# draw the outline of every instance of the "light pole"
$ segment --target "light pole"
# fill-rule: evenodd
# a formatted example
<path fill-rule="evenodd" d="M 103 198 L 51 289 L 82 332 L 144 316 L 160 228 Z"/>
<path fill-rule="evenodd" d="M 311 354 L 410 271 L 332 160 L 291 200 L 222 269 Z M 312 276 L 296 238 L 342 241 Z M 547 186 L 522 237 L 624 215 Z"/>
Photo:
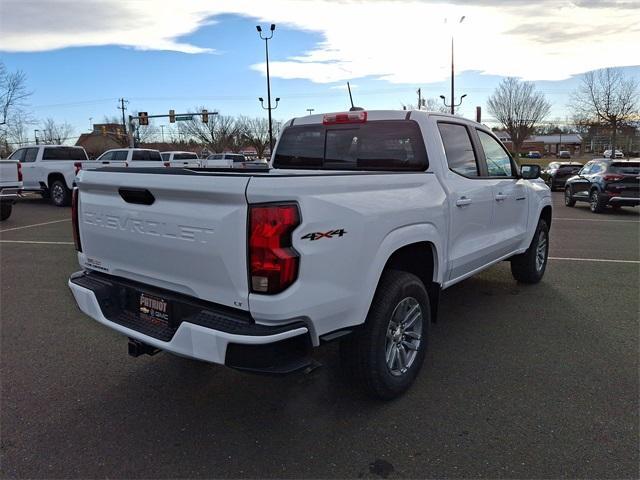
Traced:
<path fill-rule="evenodd" d="M 450 98 L 451 104 L 447 105 L 445 98 L 443 95 L 440 96 L 443 100 L 446 107 L 450 107 L 451 109 L 450 113 L 453 114 L 455 113 L 455 108 L 462 104 L 462 99 L 467 95 L 463 95 L 460 99 L 460 103 L 455 104 L 455 80 L 454 57 L 454 37 L 452 29 L 451 38 L 451 96 Z M 459 19 L 458 24 L 461 24 L 467 17 L 463 16 Z M 447 23 L 447 19 L 445 17 L 445 23 Z"/>
<path fill-rule="evenodd" d="M 35 129 L 34 132 L 35 141 L 36 145 L 40 145 L 39 144 L 38 132 L 40 131 L 39 129 Z"/>
<path fill-rule="evenodd" d="M 164 127 L 165 127 L 164 125 L 160 125 L 161 129 L 161 133 L 162 143 L 164 143 Z"/>
<path fill-rule="evenodd" d="M 315 109 L 311 108 L 305 110 L 310 113 L 308 114 L 311 115 L 314 110 L 315 112 Z"/>
<path fill-rule="evenodd" d="M 455 112 L 455 108 L 459 107 L 462 103 L 462 101 L 467 95 L 465 94 L 460 97 L 460 102 L 456 104 L 451 103 L 453 104 L 450 105 L 446 103 L 446 99 L 444 95 L 440 95 L 440 97 L 443 101 L 444 105 L 448 108 L 450 107 L 451 109 L 451 113 L 454 114 Z"/>
<path fill-rule="evenodd" d="M 272 108 L 271 104 L 270 81 L 269 65 L 268 46 L 268 41 L 273 37 L 273 33 L 275 29 L 275 24 L 270 24 L 270 36 L 263 36 L 261 26 L 255 26 L 258 32 L 261 39 L 265 41 L 266 70 L 267 76 L 267 91 L 268 95 L 267 102 L 268 117 L 269 129 L 269 137 L 270 153 L 273 149 L 273 143 L 272 120 L 272 110 L 277 108 L 277 104 L 279 99 L 276 99 L 276 107 Z M 261 104 L 263 103 L 262 97 L 260 100 Z M 263 110 L 265 108 L 263 104 L 262 106 Z"/>

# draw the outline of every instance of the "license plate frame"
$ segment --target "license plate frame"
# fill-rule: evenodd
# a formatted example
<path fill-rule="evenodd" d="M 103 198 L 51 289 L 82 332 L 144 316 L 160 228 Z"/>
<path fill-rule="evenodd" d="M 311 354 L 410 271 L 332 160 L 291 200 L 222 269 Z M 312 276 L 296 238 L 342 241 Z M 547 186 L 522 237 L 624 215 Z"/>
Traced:
<path fill-rule="evenodd" d="M 140 320 L 147 322 L 152 325 L 159 328 L 165 328 L 171 326 L 171 302 L 159 296 L 146 293 L 147 292 L 139 292 L 137 305 L 138 307 L 138 313 Z"/>

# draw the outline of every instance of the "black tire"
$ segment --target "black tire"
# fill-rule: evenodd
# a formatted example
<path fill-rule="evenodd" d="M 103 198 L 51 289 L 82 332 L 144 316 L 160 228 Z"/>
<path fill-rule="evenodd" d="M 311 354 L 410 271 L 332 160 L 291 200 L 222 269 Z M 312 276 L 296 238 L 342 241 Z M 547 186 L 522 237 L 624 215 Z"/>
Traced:
<path fill-rule="evenodd" d="M 521 283 L 534 284 L 539 282 L 544 275 L 548 261 L 549 237 L 549 231 L 545 220 L 540 219 L 537 226 L 535 234 L 529 247 L 525 253 L 512 257 L 511 262 L 511 271 L 514 278 Z M 540 255 L 543 255 L 541 259 Z"/>
<path fill-rule="evenodd" d="M 12 205 L 10 204 L 0 204 L 0 221 L 2 221 L 6 220 L 10 217 L 12 210 Z"/>
<path fill-rule="evenodd" d="M 411 386 L 419 372 L 423 363 L 428 341 L 428 332 L 431 320 L 429 299 L 425 287 L 420 279 L 413 274 L 394 270 L 389 270 L 384 272 L 377 289 L 363 328 L 341 343 L 340 348 L 341 360 L 355 381 L 359 383 L 370 396 L 388 400 L 399 396 Z M 404 325 L 409 325 L 416 306 L 420 309 L 420 332 L 406 330 L 400 321 L 394 322 L 392 327 L 392 320 L 409 319 Z M 395 348 L 395 355 L 389 355 L 391 366 L 388 365 L 387 355 Z M 412 324 L 414 328 L 418 325 L 418 318 Z M 406 362 L 406 367 L 403 372 L 402 361 Z M 414 348 L 404 347 L 409 342 Z M 399 367 L 392 373 L 395 364 Z M 395 329 L 395 333 L 390 332 Z"/>
<path fill-rule="evenodd" d="M 52 182 L 49 188 L 50 196 L 51 203 L 56 206 L 61 207 L 70 205 L 71 199 L 71 190 L 69 190 L 63 180 L 57 179 Z"/>
<path fill-rule="evenodd" d="M 567 207 L 574 207 L 576 203 L 576 202 L 573 198 L 570 187 L 566 187 L 565 190 L 564 196 L 565 204 Z"/>
<path fill-rule="evenodd" d="M 603 213 L 606 207 L 606 201 L 604 201 L 599 193 L 597 189 L 593 189 L 590 194 L 589 201 L 590 209 L 592 213 Z"/>

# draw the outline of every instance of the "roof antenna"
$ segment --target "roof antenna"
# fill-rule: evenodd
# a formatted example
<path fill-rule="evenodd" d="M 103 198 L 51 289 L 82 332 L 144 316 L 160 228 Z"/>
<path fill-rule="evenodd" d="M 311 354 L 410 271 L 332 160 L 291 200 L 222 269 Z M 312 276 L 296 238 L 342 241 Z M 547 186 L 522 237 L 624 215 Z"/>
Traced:
<path fill-rule="evenodd" d="M 347 85 L 350 99 L 351 107 L 349 111 L 360 111 L 364 110 L 363 108 L 359 107 L 355 107 L 353 101 L 352 94 L 349 81 L 348 83 L 347 81 Z"/>

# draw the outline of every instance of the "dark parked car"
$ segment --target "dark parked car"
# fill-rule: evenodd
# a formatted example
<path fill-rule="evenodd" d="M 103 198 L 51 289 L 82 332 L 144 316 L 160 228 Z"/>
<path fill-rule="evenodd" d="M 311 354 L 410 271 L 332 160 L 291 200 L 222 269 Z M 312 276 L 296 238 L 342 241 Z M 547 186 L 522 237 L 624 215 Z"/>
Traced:
<path fill-rule="evenodd" d="M 552 191 L 557 188 L 563 188 L 567 179 L 577 174 L 583 166 L 583 165 L 577 162 L 556 162 L 558 161 L 549 163 L 548 167 L 541 172 L 541 176 Z"/>
<path fill-rule="evenodd" d="M 527 153 L 527 158 L 539 159 L 543 157 L 542 156 L 540 152 L 536 151 L 531 151 Z"/>
<path fill-rule="evenodd" d="M 570 207 L 574 206 L 577 201 L 589 202 L 591 211 L 595 213 L 603 212 L 607 205 L 617 208 L 624 206 L 640 206 L 640 159 L 626 161 L 613 159 L 599 159 L 590 161 L 581 169 L 579 173 L 566 181 L 565 192 L 565 204 Z"/>

